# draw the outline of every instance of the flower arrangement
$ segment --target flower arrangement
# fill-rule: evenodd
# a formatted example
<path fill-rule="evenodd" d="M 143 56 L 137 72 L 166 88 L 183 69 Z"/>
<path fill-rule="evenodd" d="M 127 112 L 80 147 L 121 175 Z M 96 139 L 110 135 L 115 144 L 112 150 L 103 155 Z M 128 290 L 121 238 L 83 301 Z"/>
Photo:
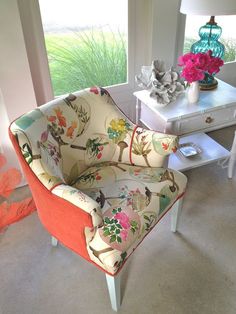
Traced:
<path fill-rule="evenodd" d="M 179 62 L 179 66 L 183 67 L 183 69 L 181 75 L 188 83 L 193 83 L 191 82 L 203 80 L 206 74 L 210 75 L 214 75 L 220 71 L 220 67 L 224 64 L 223 60 L 218 57 L 214 57 L 211 50 L 207 51 L 209 52 L 203 53 L 199 53 L 195 54 L 191 52 L 185 54 L 179 57 L 178 62 Z"/>

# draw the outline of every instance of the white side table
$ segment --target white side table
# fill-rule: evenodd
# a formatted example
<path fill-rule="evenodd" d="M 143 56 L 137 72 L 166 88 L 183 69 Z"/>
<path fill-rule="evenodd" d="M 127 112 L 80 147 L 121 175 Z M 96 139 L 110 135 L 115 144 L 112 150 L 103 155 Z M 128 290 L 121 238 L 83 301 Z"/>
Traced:
<path fill-rule="evenodd" d="M 172 133 L 180 136 L 180 142 L 192 142 L 198 145 L 203 153 L 188 159 L 177 154 L 170 157 L 169 164 L 171 168 L 177 169 L 182 171 L 203 165 L 218 160 L 226 158 L 230 158 L 230 164 L 228 170 L 228 177 L 232 176 L 233 168 L 236 158 L 236 142 L 232 148 L 231 153 L 204 133 L 217 129 L 236 124 L 236 88 L 218 79 L 218 86 L 215 90 L 207 91 L 201 91 L 199 101 L 195 104 L 189 104 L 185 92 L 177 98 L 176 102 L 171 103 L 164 107 L 160 107 L 156 100 L 150 97 L 148 90 L 139 91 L 134 93 L 136 100 L 136 123 L 143 125 L 147 128 L 167 133 Z"/>

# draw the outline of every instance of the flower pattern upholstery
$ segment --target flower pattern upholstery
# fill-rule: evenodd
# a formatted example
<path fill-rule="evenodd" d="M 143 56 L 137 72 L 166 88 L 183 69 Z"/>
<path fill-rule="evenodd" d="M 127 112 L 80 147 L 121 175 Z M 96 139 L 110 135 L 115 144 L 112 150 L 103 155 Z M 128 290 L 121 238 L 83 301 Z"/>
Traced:
<path fill-rule="evenodd" d="M 77 243 L 59 233 L 55 235 L 61 242 L 80 254 L 80 248 L 84 244 L 87 253 L 81 255 L 97 265 L 105 271 L 113 275 L 117 273 L 134 249 L 150 231 L 159 220 L 185 191 L 187 181 L 184 175 L 176 171 L 162 168 L 166 156 L 177 150 L 177 137 L 137 127 L 122 114 L 109 94 L 105 89 L 94 87 L 52 101 L 24 115 L 12 123 L 10 130 L 11 135 L 18 141 L 15 147 L 23 157 L 28 167 L 35 175 L 39 181 L 51 194 L 64 200 L 88 215 L 90 222 L 87 226 L 82 220 L 73 221 L 73 226 L 64 226 L 65 232 L 70 232 L 70 228 L 78 228 L 84 239 L 84 243 Z M 55 205 L 55 209 L 49 209 L 54 216 L 57 210 Z M 43 219 L 44 215 L 39 215 L 42 208 L 38 208 L 39 216 Z M 30 186 L 33 191 L 35 186 Z"/>
<path fill-rule="evenodd" d="M 169 169 L 134 166 L 112 162 L 110 163 L 97 165 L 89 168 L 79 176 L 74 186 L 100 204 L 102 216 L 102 223 L 95 228 L 86 228 L 87 248 L 91 259 L 110 273 L 115 273 L 122 264 L 124 259 L 128 257 L 139 243 L 171 206 L 178 196 L 184 191 L 186 182 L 183 174 Z"/>

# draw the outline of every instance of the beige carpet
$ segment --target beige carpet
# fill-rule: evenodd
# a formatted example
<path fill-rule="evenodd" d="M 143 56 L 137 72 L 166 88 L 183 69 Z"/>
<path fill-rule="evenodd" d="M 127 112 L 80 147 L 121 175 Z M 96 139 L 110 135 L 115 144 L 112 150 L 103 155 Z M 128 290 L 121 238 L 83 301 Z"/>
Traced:
<path fill-rule="evenodd" d="M 236 314 L 236 168 L 233 180 L 227 180 L 227 171 L 214 164 L 203 167 L 186 172 L 189 179 L 188 189 L 185 200 L 178 234 L 173 234 L 170 230 L 170 214 L 166 215 L 136 251 L 124 269 L 122 279 L 122 305 L 120 313 L 139 314 Z M 0 314 L 83 314 L 112 313 L 108 296 L 104 274 L 93 266 L 63 247 L 53 248 L 50 244 L 50 237 L 40 223 L 36 213 L 22 221 L 10 227 L 0 239 Z M 234 126 L 226 129 L 210 133 L 229 149 L 233 138 Z"/>

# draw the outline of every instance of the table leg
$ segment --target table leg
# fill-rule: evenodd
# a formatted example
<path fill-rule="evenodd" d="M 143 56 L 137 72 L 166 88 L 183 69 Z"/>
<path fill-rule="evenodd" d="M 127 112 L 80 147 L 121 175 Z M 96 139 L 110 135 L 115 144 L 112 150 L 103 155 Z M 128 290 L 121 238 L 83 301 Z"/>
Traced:
<path fill-rule="evenodd" d="M 235 134 L 231 150 L 230 155 L 230 157 L 228 167 L 228 178 L 232 178 L 233 174 L 233 171 L 234 165 L 236 161 L 236 132 L 235 130 Z"/>
<path fill-rule="evenodd" d="M 136 100 L 136 125 L 140 124 L 139 123 L 140 113 L 141 102 L 137 97 Z"/>

